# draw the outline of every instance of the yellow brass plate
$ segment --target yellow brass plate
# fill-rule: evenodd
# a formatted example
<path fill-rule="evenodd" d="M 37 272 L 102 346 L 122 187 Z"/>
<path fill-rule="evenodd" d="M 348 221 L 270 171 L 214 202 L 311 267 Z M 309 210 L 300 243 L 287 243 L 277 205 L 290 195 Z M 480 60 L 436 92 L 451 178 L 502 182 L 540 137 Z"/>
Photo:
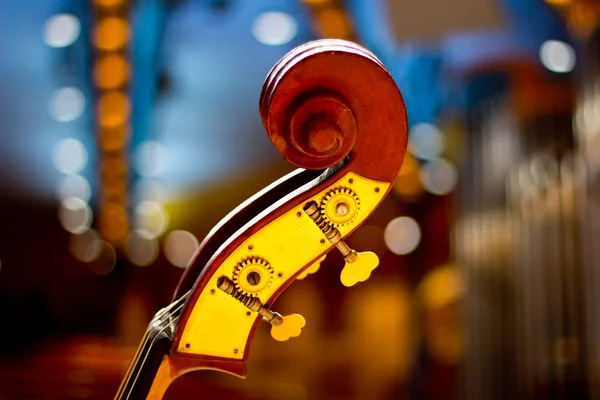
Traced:
<path fill-rule="evenodd" d="M 248 309 L 240 302 L 217 288 L 218 277 L 225 276 L 231 279 L 234 269 L 238 263 L 250 256 L 260 257 L 268 261 L 274 269 L 271 285 L 257 295 L 263 303 L 267 303 L 269 299 L 289 277 L 293 275 L 329 250 L 333 247 L 328 241 L 321 242 L 325 237 L 323 233 L 303 210 L 304 202 L 261 229 L 230 254 L 211 278 L 206 288 L 200 295 L 191 313 L 180 341 L 178 351 L 184 353 L 242 359 L 251 328 L 258 314 L 254 312 L 247 316 Z M 319 204 L 324 196 L 333 188 L 343 186 L 351 188 L 361 200 L 361 212 L 348 224 L 338 228 L 344 238 L 356 225 L 367 218 L 382 200 L 390 184 L 386 182 L 372 181 L 351 172 L 324 189 L 311 199 Z"/>

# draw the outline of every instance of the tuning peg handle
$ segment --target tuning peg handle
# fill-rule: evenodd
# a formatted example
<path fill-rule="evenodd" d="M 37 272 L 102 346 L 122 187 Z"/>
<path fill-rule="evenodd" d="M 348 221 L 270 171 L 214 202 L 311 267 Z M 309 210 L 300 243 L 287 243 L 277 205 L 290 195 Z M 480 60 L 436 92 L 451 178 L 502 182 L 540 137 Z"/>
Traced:
<path fill-rule="evenodd" d="M 354 250 L 352 250 L 344 257 L 346 262 L 344 267 L 341 272 L 340 278 L 343 285 L 347 287 L 351 287 L 357 283 L 366 281 L 370 276 L 372 272 L 379 264 L 379 258 L 375 253 L 368 251 L 359 253 Z"/>
<path fill-rule="evenodd" d="M 292 337 L 296 337 L 300 335 L 302 329 L 306 324 L 306 320 L 302 315 L 298 314 L 294 314 L 283 316 L 277 314 L 273 320 L 269 321 L 272 325 L 271 334 L 274 339 L 278 341 L 285 341 Z"/>

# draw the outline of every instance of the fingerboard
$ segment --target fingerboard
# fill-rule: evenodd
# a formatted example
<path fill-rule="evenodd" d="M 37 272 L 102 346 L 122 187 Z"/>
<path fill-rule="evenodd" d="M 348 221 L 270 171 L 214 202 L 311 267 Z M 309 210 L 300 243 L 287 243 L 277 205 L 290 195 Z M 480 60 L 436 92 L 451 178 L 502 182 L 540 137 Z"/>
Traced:
<path fill-rule="evenodd" d="M 140 346 L 124 380 L 114 400 L 139 400 L 146 399 L 155 376 L 159 368 L 163 358 L 169 351 L 172 345 L 172 340 L 167 333 L 165 329 L 158 327 L 153 327 L 147 334 Z"/>

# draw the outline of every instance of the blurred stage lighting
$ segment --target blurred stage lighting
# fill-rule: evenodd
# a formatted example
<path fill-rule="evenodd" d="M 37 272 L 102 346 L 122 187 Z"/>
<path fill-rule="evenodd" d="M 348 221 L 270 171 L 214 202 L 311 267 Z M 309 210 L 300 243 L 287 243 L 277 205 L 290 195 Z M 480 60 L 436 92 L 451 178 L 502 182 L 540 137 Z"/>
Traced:
<path fill-rule="evenodd" d="M 100 6 L 110 7 L 119 5 L 119 4 L 124 2 L 124 0 L 94 0 L 96 1 L 94 2 Z"/>
<path fill-rule="evenodd" d="M 116 263 L 117 256 L 113 246 L 104 241 L 98 240 L 92 243 L 93 249 L 89 250 L 97 255 L 92 261 L 88 262 L 88 267 L 91 271 L 100 276 L 106 276 L 113 270 Z"/>
<path fill-rule="evenodd" d="M 298 28 L 297 23 L 291 15 L 281 12 L 266 12 L 259 15 L 254 21 L 251 30 L 254 37 L 260 42 L 264 44 L 273 46 L 278 45 L 282 45 L 292 40 L 296 35 Z"/>
<path fill-rule="evenodd" d="M 138 174 L 143 177 L 152 177 L 161 175 L 167 170 L 167 154 L 165 147 L 160 143 L 156 141 L 146 141 L 138 145 L 133 154 L 133 167 Z"/>
<path fill-rule="evenodd" d="M 78 140 L 71 138 L 66 138 L 59 141 L 55 147 L 52 156 L 54 165 L 57 170 L 65 174 L 74 174 L 80 172 L 86 165 L 88 158 L 88 154 L 84 145 Z"/>
<path fill-rule="evenodd" d="M 576 55 L 574 49 L 567 43 L 555 40 L 547 40 L 541 45 L 539 53 L 540 59 L 543 65 L 550 71 L 558 73 L 565 73 L 570 72 L 574 69 L 576 62 Z"/>
<path fill-rule="evenodd" d="M 126 235 L 129 228 L 129 221 L 127 211 L 122 204 L 113 202 L 107 202 L 102 207 L 99 214 L 99 229 L 103 237 L 110 241 L 116 242 L 124 238 Z"/>
<path fill-rule="evenodd" d="M 423 160 L 428 160 L 436 157 L 443 153 L 445 146 L 445 138 L 438 128 L 432 124 L 426 123 L 419 123 L 412 126 L 409 133 L 409 149 L 414 156 Z"/>
<path fill-rule="evenodd" d="M 100 126 L 105 127 L 116 127 L 125 124 L 129 116 L 131 106 L 130 101 L 125 92 L 115 90 L 102 94 L 98 102 L 97 112 Z"/>
<path fill-rule="evenodd" d="M 103 56 L 99 58 L 95 68 L 94 75 L 95 82 L 101 89 L 114 89 L 119 87 L 126 83 L 129 78 L 129 65 L 127 61 L 123 56 L 115 54 L 108 54 L 110 55 Z"/>
<path fill-rule="evenodd" d="M 69 246 L 71 252 L 76 259 L 85 262 L 91 262 L 97 258 L 101 250 L 99 233 L 92 229 L 88 229 L 79 234 L 75 234 L 71 236 Z"/>
<path fill-rule="evenodd" d="M 445 159 L 438 158 L 427 163 L 422 166 L 420 174 L 423 187 L 429 192 L 436 195 L 446 195 L 452 192 L 456 187 L 458 180 L 458 173 L 455 166 Z"/>
<path fill-rule="evenodd" d="M 135 206 L 135 211 L 134 226 L 137 234 L 148 239 L 153 239 L 163 234 L 167 228 L 169 223 L 169 215 L 160 203 L 152 201 L 144 201 Z"/>
<path fill-rule="evenodd" d="M 178 267 L 183 268 L 187 267 L 199 246 L 199 243 L 195 236 L 189 232 L 180 230 L 170 232 L 164 243 L 164 251 L 167 258 L 172 264 Z"/>
<path fill-rule="evenodd" d="M 64 229 L 72 233 L 77 234 L 85 232 L 91 226 L 93 214 L 91 209 L 87 203 L 81 199 L 74 197 L 69 197 L 62 201 L 59 211 L 59 220 Z"/>
<path fill-rule="evenodd" d="M 99 49 L 110 51 L 117 50 L 125 46 L 125 45 L 129 40 L 130 33 L 128 24 L 125 19 L 112 17 L 110 18 L 104 18 L 99 21 L 97 26 L 95 39 L 96 45 Z"/>
<path fill-rule="evenodd" d="M 60 122 L 66 122 L 74 120 L 80 116 L 83 112 L 85 107 L 85 98 L 81 90 L 75 87 L 67 87 L 56 90 L 51 96 L 48 107 L 48 112 L 53 119 Z"/>
<path fill-rule="evenodd" d="M 80 175 L 67 175 L 61 179 L 57 186 L 56 193 L 58 200 L 62 202 L 65 199 L 69 197 L 76 197 L 81 199 L 86 202 L 89 202 L 91 195 L 91 188 L 89 182 L 85 178 Z"/>
<path fill-rule="evenodd" d="M 51 17 L 46 21 L 43 32 L 43 39 L 46 44 L 52 47 L 60 48 L 68 46 L 75 42 L 79 36 L 81 28 L 79 20 L 76 16 L 69 14 L 58 14 Z"/>
<path fill-rule="evenodd" d="M 409 217 L 399 217 L 390 221 L 386 227 L 384 233 L 384 240 L 389 250 L 398 255 L 403 255 L 408 254 L 415 250 L 421 240 L 421 231 L 417 222 L 413 219 Z"/>
<path fill-rule="evenodd" d="M 144 202 L 142 201 L 147 201 L 164 202 L 167 198 L 167 191 L 160 183 L 155 180 L 149 179 L 140 179 L 133 185 L 131 199 L 133 204 Z"/>
<path fill-rule="evenodd" d="M 147 266 L 153 263 L 159 255 L 159 247 L 158 243 L 155 239 L 143 237 L 135 233 L 131 233 L 128 238 L 126 248 L 126 252 L 129 259 L 134 265 L 141 266 Z"/>

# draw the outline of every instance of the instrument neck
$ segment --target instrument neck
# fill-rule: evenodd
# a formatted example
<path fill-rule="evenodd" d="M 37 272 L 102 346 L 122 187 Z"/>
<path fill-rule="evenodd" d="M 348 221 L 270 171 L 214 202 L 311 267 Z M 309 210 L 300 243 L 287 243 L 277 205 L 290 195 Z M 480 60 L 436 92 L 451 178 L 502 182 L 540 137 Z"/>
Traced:
<path fill-rule="evenodd" d="M 114 400 L 139 400 L 146 399 L 156 375 L 158 372 L 164 357 L 171 350 L 172 342 L 164 330 L 153 330 L 148 331 L 145 338 L 142 342 L 123 381 Z"/>
<path fill-rule="evenodd" d="M 188 293 L 186 293 L 180 298 L 158 312 L 150 323 L 148 328 L 115 398 L 115 400 L 129 400 L 146 399 L 165 356 L 170 352 L 172 345 L 172 335 L 178 319 L 178 315 L 182 308 Z"/>

